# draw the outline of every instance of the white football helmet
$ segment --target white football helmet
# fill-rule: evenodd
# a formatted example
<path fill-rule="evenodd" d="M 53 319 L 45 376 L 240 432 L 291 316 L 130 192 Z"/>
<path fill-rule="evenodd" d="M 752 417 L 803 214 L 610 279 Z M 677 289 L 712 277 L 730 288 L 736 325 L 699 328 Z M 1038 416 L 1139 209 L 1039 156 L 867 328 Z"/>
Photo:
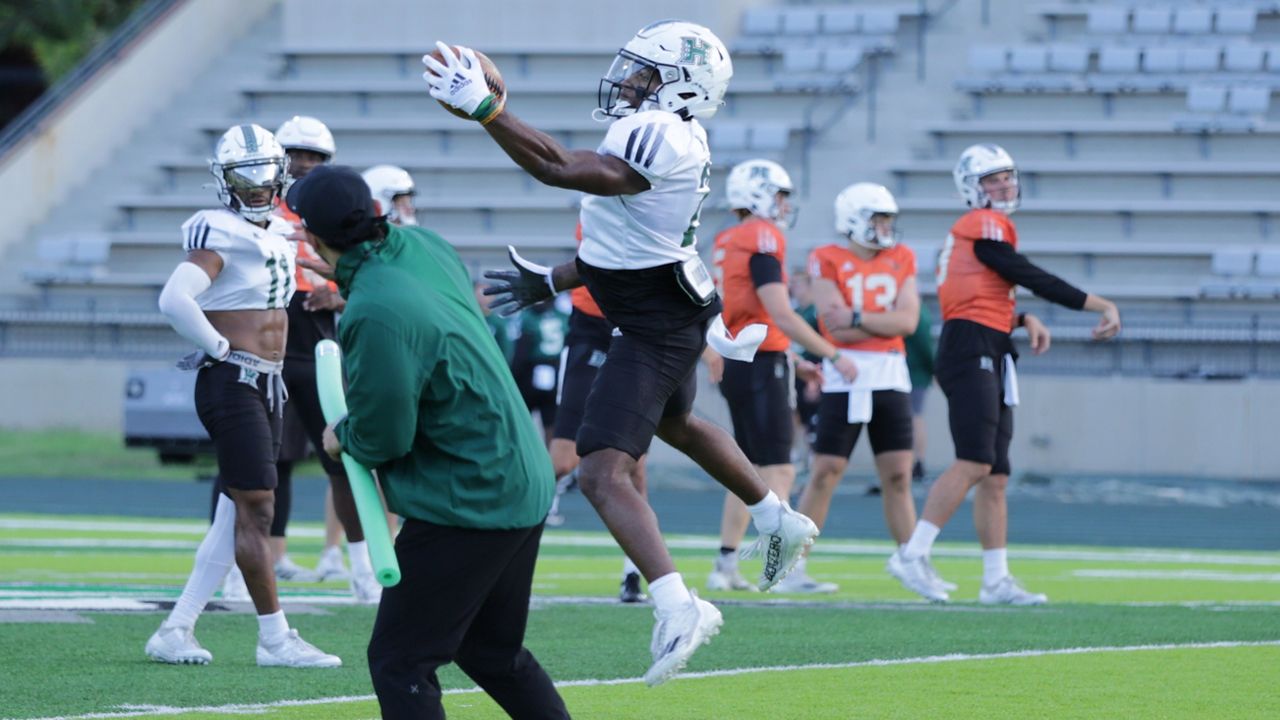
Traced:
<path fill-rule="evenodd" d="M 864 182 L 850 185 L 838 194 L 835 201 L 835 231 L 856 244 L 875 250 L 883 250 L 898 244 L 898 233 L 896 228 L 888 234 L 880 234 L 872 221 L 873 215 L 882 214 L 893 216 L 895 220 L 900 210 L 893 196 L 888 189 L 881 185 Z"/>
<path fill-rule="evenodd" d="M 215 146 L 214 157 L 209 162 L 209 170 L 215 177 L 219 200 L 227 207 L 251 222 L 262 222 L 271 216 L 276 200 L 283 190 L 288 161 L 284 150 L 271 132 L 255 124 L 244 124 L 232 127 L 224 133 Z M 260 190 L 271 190 L 270 195 L 258 204 L 249 205 L 251 195 Z"/>
<path fill-rule="evenodd" d="M 657 109 L 679 114 L 684 119 L 707 119 L 713 116 L 723 102 L 733 70 L 728 50 L 719 38 L 706 27 L 693 23 L 675 20 L 662 20 L 643 28 L 619 51 L 608 72 L 600 82 L 598 94 L 599 107 L 592 115 L 598 119 L 627 116 L 641 111 Z M 632 85 L 628 81 L 645 83 Z"/>
<path fill-rule="evenodd" d="M 400 167 L 385 164 L 371 167 L 362 173 L 362 177 L 369 186 L 374 200 L 378 202 L 381 213 L 385 214 L 391 223 L 401 225 L 417 225 L 416 216 L 400 212 L 394 201 L 397 196 L 406 195 L 412 196 L 416 194 L 416 186 L 409 173 Z"/>
<path fill-rule="evenodd" d="M 793 225 L 797 214 L 794 208 L 788 207 L 785 213 L 777 201 L 777 193 L 793 194 L 794 187 L 789 175 L 782 166 L 775 162 L 763 159 L 751 159 L 738 164 L 731 169 L 726 181 L 726 199 L 731 210 L 745 209 L 757 216 L 771 220 L 780 226 L 789 228 Z"/>
<path fill-rule="evenodd" d="M 275 133 L 276 139 L 285 150 L 299 149 L 312 151 L 325 156 L 326 162 L 332 161 L 336 153 L 336 147 L 332 134 L 326 125 L 314 117 L 296 115 L 281 124 Z"/>
<path fill-rule="evenodd" d="M 953 178 L 958 191 L 970 208 L 992 208 L 1011 214 L 1020 207 L 1021 192 L 1017 168 L 1011 156 L 1000 146 L 993 144 L 977 144 L 969 147 L 963 151 L 953 172 Z M 1002 171 L 1011 171 L 1012 181 L 1017 188 L 1017 192 L 1014 198 L 1008 201 L 996 202 L 981 188 L 980 178 Z"/>

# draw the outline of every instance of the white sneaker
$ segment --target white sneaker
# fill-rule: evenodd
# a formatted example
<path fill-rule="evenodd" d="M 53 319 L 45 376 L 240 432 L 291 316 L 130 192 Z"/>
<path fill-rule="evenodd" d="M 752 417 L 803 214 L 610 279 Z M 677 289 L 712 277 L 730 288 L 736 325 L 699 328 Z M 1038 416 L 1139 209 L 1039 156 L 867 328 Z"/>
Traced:
<path fill-rule="evenodd" d="M 948 593 L 956 591 L 959 587 L 955 583 L 949 582 L 942 578 L 936 569 L 932 564 L 928 556 L 924 556 L 926 566 L 935 585 L 944 591 Z"/>
<path fill-rule="evenodd" d="M 655 610 L 655 626 L 651 643 L 653 663 L 643 677 L 648 686 L 656 686 L 669 679 L 683 668 L 696 649 L 707 642 L 718 633 L 723 622 L 721 612 L 710 603 L 697 597 L 695 590 L 690 592 L 690 603 L 670 613 Z"/>
<path fill-rule="evenodd" d="M 375 605 L 380 603 L 383 589 L 372 573 L 356 573 L 351 576 L 349 588 L 358 604 Z"/>
<path fill-rule="evenodd" d="M 296 629 L 290 629 L 279 642 L 268 645 L 260 636 L 256 651 L 257 666 L 275 666 L 301 668 L 324 668 L 339 667 L 343 664 L 337 656 L 325 653 L 301 638 Z"/>
<path fill-rule="evenodd" d="M 250 602 L 251 598 L 243 575 L 239 567 L 233 564 L 222 584 L 221 599 L 228 602 Z"/>
<path fill-rule="evenodd" d="M 281 557 L 274 565 L 275 576 L 278 580 L 308 583 L 314 583 L 321 581 L 321 576 L 318 572 L 304 568 L 296 563 L 286 554 Z"/>
<path fill-rule="evenodd" d="M 344 566 L 342 551 L 338 545 L 324 549 L 314 572 L 319 576 L 319 581 L 340 580 L 345 580 L 349 578 L 348 569 Z"/>
<path fill-rule="evenodd" d="M 785 577 L 800 559 L 805 549 L 812 545 L 819 532 L 817 526 L 806 516 L 793 510 L 786 502 L 781 502 L 779 529 L 772 533 L 761 534 L 753 544 L 740 552 L 740 557 L 747 558 L 763 554 L 764 563 L 758 587 L 762 591 L 768 590 Z"/>
<path fill-rule="evenodd" d="M 1007 575 L 991 586 L 984 584 L 980 590 L 979 601 L 983 604 L 1006 604 L 1022 606 L 1047 604 L 1047 595 L 1040 593 L 1032 593 L 1028 591 L 1011 575 Z"/>
<path fill-rule="evenodd" d="M 754 591 L 756 587 L 743 577 L 737 565 L 736 557 L 732 555 L 722 556 L 716 558 L 714 568 L 708 577 L 707 584 L 708 590 L 719 591 Z"/>
<path fill-rule="evenodd" d="M 772 587 L 771 592 L 780 593 L 813 594 L 828 594 L 837 592 L 839 587 L 836 583 L 819 581 L 812 578 L 804 571 L 797 569 L 790 573 L 782 580 Z"/>
<path fill-rule="evenodd" d="M 154 661 L 173 664 L 184 664 L 205 665 L 210 663 L 212 659 L 211 653 L 202 647 L 194 637 L 192 627 L 167 627 L 163 625 L 148 640 L 145 647 L 146 655 Z"/>
<path fill-rule="evenodd" d="M 934 582 L 934 575 L 926 555 L 911 559 L 905 558 L 900 550 L 891 555 L 885 569 L 906 588 L 933 602 L 945 602 L 950 599 L 948 593 Z"/>

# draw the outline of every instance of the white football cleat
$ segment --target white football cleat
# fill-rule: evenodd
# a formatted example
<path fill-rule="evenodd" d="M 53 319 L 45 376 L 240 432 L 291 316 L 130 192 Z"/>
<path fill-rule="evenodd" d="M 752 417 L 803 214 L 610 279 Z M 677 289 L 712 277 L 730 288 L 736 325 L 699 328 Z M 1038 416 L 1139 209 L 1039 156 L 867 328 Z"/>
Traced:
<path fill-rule="evenodd" d="M 714 568 L 708 577 L 706 589 L 716 591 L 753 591 L 757 588 L 741 575 L 735 555 L 721 555 L 716 558 Z"/>
<path fill-rule="evenodd" d="M 286 553 L 274 565 L 274 572 L 277 580 L 308 583 L 314 583 L 321 581 L 321 575 L 317 572 L 303 567 L 295 563 Z"/>
<path fill-rule="evenodd" d="M 690 603 L 670 613 L 655 610 L 655 625 L 651 643 L 652 665 L 644 676 L 645 683 L 652 687 L 660 684 L 669 679 L 683 668 L 697 648 L 706 643 L 719 632 L 723 619 L 720 611 L 710 603 L 697 597 L 695 590 L 690 592 Z"/>
<path fill-rule="evenodd" d="M 1047 603 L 1047 595 L 1040 593 L 1032 593 L 1028 591 L 1011 575 L 1007 575 L 989 587 L 985 583 L 980 590 L 979 601 L 983 604 L 1005 604 L 1021 606 L 1040 605 Z"/>
<path fill-rule="evenodd" d="M 339 546 L 331 546 L 323 551 L 315 570 L 320 581 L 339 580 L 345 580 L 349 579 L 349 573 L 344 564 L 342 551 Z"/>
<path fill-rule="evenodd" d="M 290 629 L 278 642 L 268 645 L 260 636 L 256 650 L 257 665 L 302 668 L 332 668 L 341 666 L 342 662 L 337 656 L 325 653 L 301 638 L 296 629 Z"/>
<path fill-rule="evenodd" d="M 885 569 L 906 588 L 933 602 L 945 602 L 949 600 L 949 594 L 935 583 L 932 568 L 926 555 L 915 558 L 905 558 L 900 550 L 890 556 Z"/>
<path fill-rule="evenodd" d="M 817 594 L 828 594 L 837 592 L 839 587 L 836 583 L 819 581 L 807 575 L 806 571 L 795 569 L 773 587 L 771 592 L 778 593 Z"/>
<path fill-rule="evenodd" d="M 383 589 L 372 573 L 354 573 L 350 580 L 350 591 L 358 604 L 375 605 L 380 603 Z"/>
<path fill-rule="evenodd" d="M 148 657 L 155 661 L 163 663 L 205 665 L 210 663 L 212 659 L 211 653 L 200 645 L 193 636 L 193 627 L 167 627 L 163 625 L 147 641 L 145 651 Z"/>
<path fill-rule="evenodd" d="M 817 526 L 806 516 L 794 510 L 785 502 L 781 502 L 779 528 L 771 533 L 761 533 L 754 543 L 740 552 L 740 556 L 744 559 L 763 554 L 764 565 L 762 569 L 758 586 L 761 591 L 766 591 L 784 578 L 801 558 L 806 548 L 812 545 L 819 532 Z"/>
<path fill-rule="evenodd" d="M 238 566 L 233 564 L 223 582 L 221 593 L 221 600 L 229 602 L 250 602 L 252 599 L 250 595 L 243 575 Z"/>

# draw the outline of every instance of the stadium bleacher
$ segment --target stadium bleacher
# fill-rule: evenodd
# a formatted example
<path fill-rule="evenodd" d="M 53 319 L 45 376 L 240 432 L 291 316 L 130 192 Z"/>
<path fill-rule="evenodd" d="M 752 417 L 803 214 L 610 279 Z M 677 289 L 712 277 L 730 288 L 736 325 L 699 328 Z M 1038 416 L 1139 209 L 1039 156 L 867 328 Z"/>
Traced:
<path fill-rule="evenodd" d="M 1165 301 L 1190 310 L 1151 321 L 1150 330 L 1196 333 L 1206 317 L 1222 311 L 1229 320 L 1266 315 L 1280 288 L 1272 218 L 1280 214 L 1280 170 L 1261 160 L 1280 150 L 1280 125 L 1271 122 L 1271 92 L 1280 82 L 1280 2 L 1099 2 L 1028 4 L 1029 29 L 1021 35 L 973 36 L 950 69 L 952 89 L 935 101 L 968 100 L 950 120 L 943 112 L 920 117 L 912 146 L 875 148 L 867 167 L 898 194 L 907 240 L 920 251 L 922 288 L 931 288 L 931 259 L 958 211 L 949 171 L 959 151 L 973 142 L 1000 142 L 1019 160 L 1025 203 L 1016 220 L 1031 257 L 1068 278 L 1133 301 L 1138 321 Z M 233 78 L 236 103 L 179 127 L 182 139 L 144 158 L 133 175 L 148 178 L 102 196 L 107 221 L 69 229 L 64 221 L 35 231 L 37 252 L 24 263 L 24 279 L 37 290 L 0 321 L 5 352 L 15 352 L 16 327 L 28 325 L 51 337 L 77 327 L 49 314 L 68 311 L 147 313 L 172 262 L 172 234 L 192 210 L 209 205 L 206 148 L 230 124 L 251 120 L 272 128 L 292 114 L 316 114 L 335 132 L 341 162 L 362 166 L 389 161 L 406 167 L 419 183 L 418 205 L 432 226 L 454 240 L 474 270 L 500 262 L 507 242 L 555 255 L 569 253 L 576 195 L 532 182 L 476 126 L 451 119 L 421 90 L 418 47 L 333 47 L 269 48 L 259 70 Z M 884 72 L 906 74 L 922 53 L 930 28 L 917 3 L 781 4 L 744 10 L 737 34 L 725 33 L 734 52 L 735 74 L 726 107 L 707 128 L 717 162 L 713 185 L 735 161 L 762 155 L 799 169 L 802 193 L 838 182 L 845 164 L 814 155 L 815 107 L 827 97 L 854 104 Z M 612 47 L 488 47 L 519 103 L 520 114 L 571 146 L 593 147 L 604 132 L 590 117 L 596 81 Z M 727 220 L 719 193 L 712 193 L 703 225 L 711 233 Z M 791 240 L 801 252 L 827 239 L 811 232 Z M 888 119 L 908 92 L 877 99 Z M 1247 272 L 1224 258 L 1248 255 Z M 806 201 L 824 209 L 824 196 Z"/>

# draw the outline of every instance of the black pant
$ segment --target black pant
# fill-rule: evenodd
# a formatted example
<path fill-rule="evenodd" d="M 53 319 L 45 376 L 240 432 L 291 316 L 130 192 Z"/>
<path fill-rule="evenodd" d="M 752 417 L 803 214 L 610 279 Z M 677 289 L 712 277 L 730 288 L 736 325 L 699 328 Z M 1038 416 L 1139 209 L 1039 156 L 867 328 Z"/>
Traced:
<path fill-rule="evenodd" d="M 513 718 L 534 720 L 570 718 L 567 709 L 548 675 L 523 645 L 533 574 L 543 525 L 515 530 L 480 530 L 440 526 L 412 519 L 406 521 L 396 540 L 396 552 L 402 574 L 401 583 L 384 590 L 368 651 L 370 673 L 384 719 L 433 719 L 445 717 L 436 669 L 453 661 Z"/>

